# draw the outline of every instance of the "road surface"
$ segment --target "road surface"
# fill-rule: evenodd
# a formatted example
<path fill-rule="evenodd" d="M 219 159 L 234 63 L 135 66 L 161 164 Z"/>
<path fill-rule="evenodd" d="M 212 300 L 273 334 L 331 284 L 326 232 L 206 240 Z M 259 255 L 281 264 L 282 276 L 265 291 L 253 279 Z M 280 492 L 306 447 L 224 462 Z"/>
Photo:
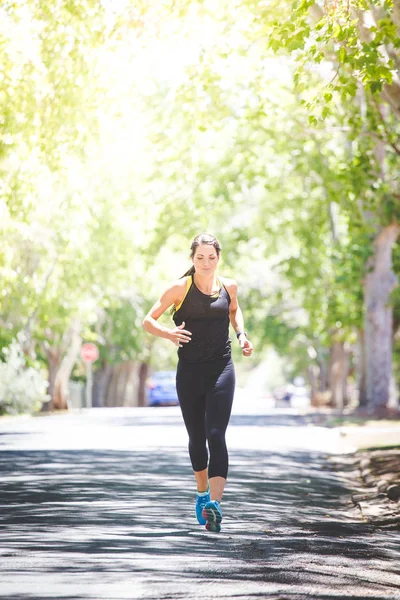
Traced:
<path fill-rule="evenodd" d="M 210 533 L 196 523 L 194 512 L 194 485 L 187 452 L 187 439 L 178 408 L 96 409 L 45 417 L 0 419 L 0 597 L 9 600 L 129 600 L 139 598 L 149 600 L 198 598 L 302 600 L 310 599 L 400 600 L 400 548 L 398 532 L 378 530 L 363 522 L 350 500 L 352 485 L 351 473 L 334 470 L 330 455 L 349 451 L 336 430 L 316 426 L 309 416 L 291 411 L 268 410 L 243 398 L 236 402 L 229 429 L 230 471 L 223 503 L 224 518 L 221 534 Z"/>

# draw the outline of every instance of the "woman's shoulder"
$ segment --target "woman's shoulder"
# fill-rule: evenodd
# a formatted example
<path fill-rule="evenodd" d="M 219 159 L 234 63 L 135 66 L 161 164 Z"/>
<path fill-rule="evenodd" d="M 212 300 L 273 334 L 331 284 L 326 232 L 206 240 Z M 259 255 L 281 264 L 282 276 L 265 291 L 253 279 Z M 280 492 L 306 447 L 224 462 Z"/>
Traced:
<path fill-rule="evenodd" d="M 171 285 L 172 292 L 171 292 L 174 298 L 173 304 L 175 305 L 175 312 L 179 309 L 187 295 L 189 291 L 192 280 L 192 276 L 185 276 L 176 281 Z"/>
<path fill-rule="evenodd" d="M 237 283 L 235 279 L 224 277 L 226 276 L 221 277 L 223 276 L 218 275 L 218 277 L 221 282 L 226 288 L 234 290 L 235 289 L 237 289 Z"/>
<path fill-rule="evenodd" d="M 176 294 L 176 297 L 179 302 L 183 299 L 182 298 L 186 293 L 188 286 L 192 279 L 191 276 L 185 276 L 171 283 L 170 288 L 172 292 Z"/>
<path fill-rule="evenodd" d="M 237 295 L 237 281 L 231 278 L 222 277 L 218 276 L 219 279 L 223 285 L 228 294 L 231 301 L 236 299 Z"/>
<path fill-rule="evenodd" d="M 176 286 L 176 289 L 180 289 L 180 288 L 185 290 L 187 287 L 190 282 L 191 284 L 192 278 L 192 276 L 184 276 L 177 280 L 172 284 Z"/>
<path fill-rule="evenodd" d="M 187 285 L 187 277 L 185 277 L 171 282 L 164 288 L 161 297 L 172 301 L 173 302 L 180 299 L 182 295 L 184 295 L 186 291 Z"/>

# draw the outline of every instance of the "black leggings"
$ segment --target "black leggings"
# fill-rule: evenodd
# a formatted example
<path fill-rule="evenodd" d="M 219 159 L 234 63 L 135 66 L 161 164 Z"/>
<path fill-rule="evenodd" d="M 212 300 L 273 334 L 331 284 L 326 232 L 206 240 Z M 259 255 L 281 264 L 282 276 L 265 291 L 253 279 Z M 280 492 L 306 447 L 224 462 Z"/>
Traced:
<path fill-rule="evenodd" d="M 209 477 L 220 476 L 226 478 L 228 471 L 228 453 L 225 440 L 225 434 L 231 413 L 235 384 L 235 370 L 231 358 L 224 358 L 201 363 L 187 363 L 181 358 L 178 363 L 176 380 L 177 384 L 177 391 L 183 417 L 189 437 L 189 453 L 192 465 L 194 471 L 201 471 L 207 468 L 208 460 L 207 441 L 210 455 L 208 470 Z"/>

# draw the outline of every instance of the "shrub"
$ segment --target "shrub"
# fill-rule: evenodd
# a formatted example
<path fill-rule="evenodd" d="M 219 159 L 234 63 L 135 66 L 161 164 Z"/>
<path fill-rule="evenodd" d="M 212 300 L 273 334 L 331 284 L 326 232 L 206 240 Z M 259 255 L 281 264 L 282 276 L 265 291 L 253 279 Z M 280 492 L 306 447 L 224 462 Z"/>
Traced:
<path fill-rule="evenodd" d="M 30 413 L 40 409 L 43 402 L 47 402 L 49 398 L 46 392 L 48 383 L 39 371 L 31 367 L 27 367 L 21 347 L 17 340 L 13 340 L 10 346 L 2 350 L 5 361 L 0 363 L 0 414 L 16 414 L 29 412 Z"/>

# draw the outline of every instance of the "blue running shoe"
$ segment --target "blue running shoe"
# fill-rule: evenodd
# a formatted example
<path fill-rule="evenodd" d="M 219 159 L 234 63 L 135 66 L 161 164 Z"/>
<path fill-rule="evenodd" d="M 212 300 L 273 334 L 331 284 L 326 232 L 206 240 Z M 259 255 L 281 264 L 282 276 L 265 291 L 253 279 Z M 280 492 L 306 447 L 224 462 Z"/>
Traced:
<path fill-rule="evenodd" d="M 202 516 L 203 516 L 206 522 L 205 526 L 208 531 L 216 532 L 220 532 L 221 530 L 222 512 L 219 501 L 215 500 L 216 501 L 211 501 L 206 504 L 202 512 Z"/>
<path fill-rule="evenodd" d="M 210 491 L 208 488 L 207 492 L 201 493 L 197 492 L 196 495 L 196 516 L 199 523 L 199 524 L 204 525 L 206 524 L 206 520 L 203 516 L 202 514 L 203 510 L 206 505 L 206 504 L 210 502 Z"/>

